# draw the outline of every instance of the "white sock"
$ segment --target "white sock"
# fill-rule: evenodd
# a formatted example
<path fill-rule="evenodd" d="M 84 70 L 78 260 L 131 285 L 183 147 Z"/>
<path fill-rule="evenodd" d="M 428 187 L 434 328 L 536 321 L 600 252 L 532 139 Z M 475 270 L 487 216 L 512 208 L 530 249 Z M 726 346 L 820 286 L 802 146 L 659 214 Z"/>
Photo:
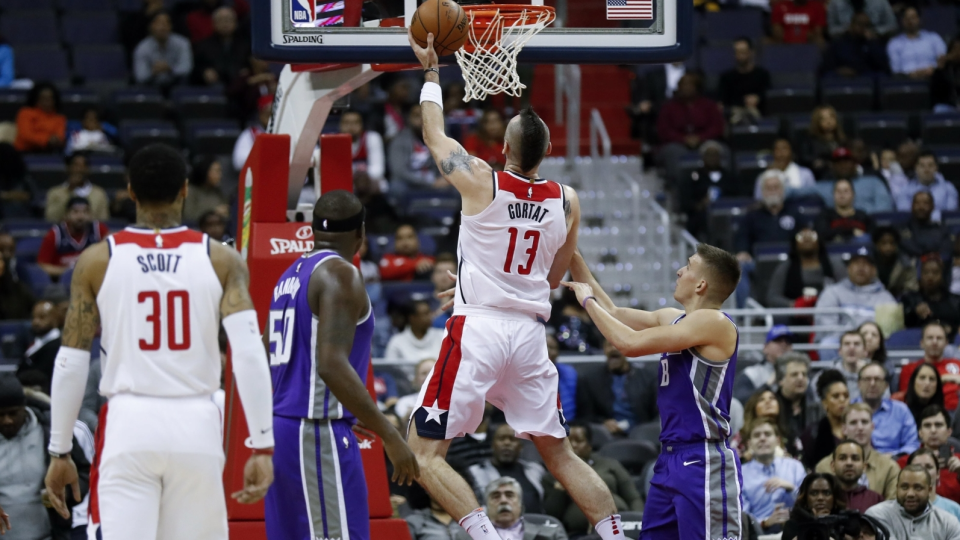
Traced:
<path fill-rule="evenodd" d="M 602 520 L 595 525 L 595 529 L 599 535 L 604 540 L 623 540 L 626 538 L 623 533 L 623 528 L 621 522 L 621 518 L 619 514 L 614 514 Z"/>
<path fill-rule="evenodd" d="M 465 530 L 473 540 L 502 540 L 482 508 L 478 508 L 463 518 L 459 522 L 460 526 Z"/>

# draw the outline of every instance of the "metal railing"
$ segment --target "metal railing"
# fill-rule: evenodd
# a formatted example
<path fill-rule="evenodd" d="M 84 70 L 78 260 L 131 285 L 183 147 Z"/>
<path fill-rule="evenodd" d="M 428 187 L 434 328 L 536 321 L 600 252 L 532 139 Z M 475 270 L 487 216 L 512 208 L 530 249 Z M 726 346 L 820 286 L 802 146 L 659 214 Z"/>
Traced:
<path fill-rule="evenodd" d="M 555 124 L 560 125 L 566 125 L 567 150 L 566 155 L 568 168 L 572 166 L 579 154 L 581 93 L 581 71 L 578 65 L 572 65 L 556 64 L 555 69 Z"/>

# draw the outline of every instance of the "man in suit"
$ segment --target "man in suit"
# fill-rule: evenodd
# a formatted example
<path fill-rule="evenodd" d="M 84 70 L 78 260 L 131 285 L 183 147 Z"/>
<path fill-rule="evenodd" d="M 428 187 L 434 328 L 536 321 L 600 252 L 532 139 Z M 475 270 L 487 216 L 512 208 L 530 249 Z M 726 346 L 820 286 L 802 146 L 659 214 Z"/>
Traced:
<path fill-rule="evenodd" d="M 567 534 L 563 527 L 557 522 L 549 521 L 542 524 L 535 523 L 521 519 L 524 510 L 522 502 L 523 497 L 521 485 L 513 477 L 505 476 L 492 481 L 485 488 L 485 504 L 487 512 L 500 538 L 512 540 L 567 540 Z M 464 531 L 458 531 L 456 540 L 467 540 L 468 537 Z"/>
<path fill-rule="evenodd" d="M 654 420 L 659 416 L 656 404 L 656 374 L 632 365 L 617 349 L 605 341 L 603 346 L 606 362 L 604 366 L 599 366 L 585 373 L 578 384 L 578 420 L 601 424 L 613 435 L 626 435 L 632 427 Z"/>

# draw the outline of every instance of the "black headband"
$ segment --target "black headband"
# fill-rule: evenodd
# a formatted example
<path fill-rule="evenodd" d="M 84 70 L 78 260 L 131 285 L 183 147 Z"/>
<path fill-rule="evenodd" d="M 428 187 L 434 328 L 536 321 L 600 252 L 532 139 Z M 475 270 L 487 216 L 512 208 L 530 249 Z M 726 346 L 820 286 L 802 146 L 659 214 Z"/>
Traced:
<path fill-rule="evenodd" d="M 334 233 L 354 231 L 362 227 L 365 220 L 365 208 L 361 207 L 360 211 L 354 215 L 346 218 L 337 220 L 314 217 L 313 225 L 313 229 L 322 232 L 330 232 Z"/>

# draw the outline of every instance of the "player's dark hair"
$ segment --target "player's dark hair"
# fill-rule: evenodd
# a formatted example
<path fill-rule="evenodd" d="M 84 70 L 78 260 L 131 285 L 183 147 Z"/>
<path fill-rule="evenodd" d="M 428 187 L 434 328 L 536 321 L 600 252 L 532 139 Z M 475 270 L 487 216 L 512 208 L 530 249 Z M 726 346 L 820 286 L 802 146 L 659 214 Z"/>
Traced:
<path fill-rule="evenodd" d="M 140 203 L 172 203 L 177 199 L 187 179 L 187 168 L 186 163 L 179 151 L 165 144 L 155 143 L 144 147 L 135 153 L 131 159 L 128 168 L 130 187 Z"/>
<path fill-rule="evenodd" d="M 320 196 L 314 207 L 313 213 L 314 223 L 320 222 L 324 220 L 341 220 L 352 217 L 363 210 L 363 205 L 359 199 L 351 192 L 346 190 L 333 190 Z M 361 234 L 363 227 L 356 229 L 356 234 Z M 320 234 L 339 234 L 333 233 L 320 231 Z M 314 229 L 316 235 L 318 232 L 315 227 Z M 347 231 L 352 234 L 355 231 Z"/>
<path fill-rule="evenodd" d="M 741 277 L 741 271 L 739 263 L 734 255 L 722 249 L 702 243 L 697 245 L 697 252 L 710 275 L 714 298 L 719 301 L 724 301 L 734 292 Z"/>
<path fill-rule="evenodd" d="M 940 415 L 942 415 L 947 426 L 951 426 L 951 419 L 950 415 L 943 406 L 936 404 L 931 404 L 924 408 L 919 415 L 919 420 L 917 423 L 918 431 L 923 420 Z"/>
<path fill-rule="evenodd" d="M 852 444 L 856 446 L 860 449 L 862 458 L 865 458 L 865 451 L 862 445 L 856 441 L 852 439 L 847 438 L 836 444 L 835 448 L 832 454 L 832 457 L 835 461 L 837 451 L 841 445 Z"/>
<path fill-rule="evenodd" d="M 540 163 L 546 154 L 548 143 L 548 133 L 544 122 L 530 106 L 519 111 L 521 132 L 520 137 L 520 168 L 525 172 L 532 170 Z"/>
<path fill-rule="evenodd" d="M 834 369 L 830 369 L 823 372 L 817 380 L 816 389 L 817 393 L 821 400 L 825 399 L 827 392 L 831 386 L 838 383 L 843 383 L 846 387 L 846 379 L 840 371 Z"/>

